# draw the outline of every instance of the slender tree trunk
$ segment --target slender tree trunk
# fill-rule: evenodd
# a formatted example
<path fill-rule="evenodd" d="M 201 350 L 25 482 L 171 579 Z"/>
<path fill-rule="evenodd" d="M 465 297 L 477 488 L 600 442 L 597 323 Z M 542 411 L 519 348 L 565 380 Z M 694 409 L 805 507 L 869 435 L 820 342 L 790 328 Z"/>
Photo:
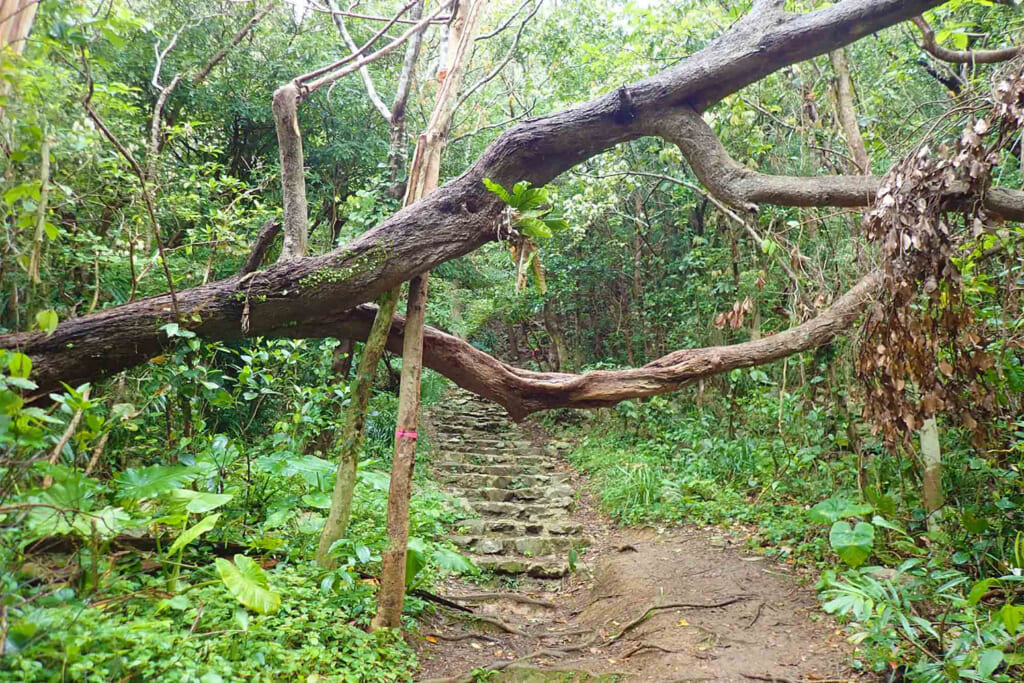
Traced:
<path fill-rule="evenodd" d="M 565 336 L 561 328 L 553 300 L 549 298 L 545 302 L 543 311 L 545 326 L 555 348 L 556 362 L 553 371 L 566 372 L 573 372 L 572 363 Z"/>
<path fill-rule="evenodd" d="M 331 509 L 320 538 L 316 559 L 322 566 L 330 568 L 336 565 L 329 552 L 330 546 L 345 534 L 350 518 L 358 464 L 359 450 L 362 444 L 370 389 L 386 344 L 400 292 L 400 286 L 382 295 L 378 303 L 378 312 L 363 350 L 351 398 L 343 419 L 344 423 L 337 476 L 333 492 Z M 411 36 L 407 44 L 402 70 L 389 118 L 391 141 L 388 160 L 392 184 L 389 193 L 400 197 L 401 190 L 395 193 L 395 186 L 404 187 L 396 178 L 404 162 L 405 112 L 423 36 L 422 31 Z M 423 1 L 412 8 L 410 19 L 417 21 L 422 17 Z M 369 87 L 370 82 L 367 75 L 364 79 Z M 301 139 L 298 147 L 301 155 Z M 348 363 L 351 364 L 351 349 Z"/>
<path fill-rule="evenodd" d="M 358 457 L 364 434 L 366 408 L 376 371 L 383 353 L 397 302 L 398 292 L 393 290 L 381 297 L 379 309 L 364 347 L 351 393 L 350 403 L 345 413 L 336 482 L 333 489 L 331 508 L 320 537 L 315 560 L 322 566 L 330 569 L 337 565 L 329 551 L 332 545 L 343 536 L 349 523 L 358 463 Z"/>
<path fill-rule="evenodd" d="M 423 33 L 421 32 L 411 37 L 407 44 L 403 64 L 391 110 L 391 116 L 389 130 L 389 141 L 388 164 L 390 185 L 388 191 L 393 198 L 404 197 L 406 183 L 399 179 L 405 165 L 406 157 L 406 112 L 408 99 L 414 80 L 415 68 L 419 57 Z M 424 2 L 420 1 L 411 9 L 409 18 L 413 21 L 418 21 L 422 16 Z"/>
<path fill-rule="evenodd" d="M 371 623 L 371 630 L 399 627 L 405 592 L 411 482 L 415 460 L 416 435 L 420 402 L 420 381 L 422 368 L 424 317 L 429 271 L 410 281 L 403 352 L 403 364 L 394 455 L 388 504 L 387 527 L 389 542 L 383 557 L 376 615 Z M 436 189 L 439 181 L 441 156 L 445 143 L 462 74 L 472 48 L 473 36 L 485 0 L 473 0 L 460 3 L 450 29 L 446 76 L 438 92 L 437 100 L 425 133 L 420 136 L 410 171 L 405 203 L 412 204 Z"/>
<path fill-rule="evenodd" d="M 370 629 L 399 626 L 404 600 L 406 576 L 406 560 L 409 529 L 409 512 L 417 437 L 423 345 L 422 331 L 428 282 L 428 274 L 413 279 L 410 283 L 406 320 L 407 330 L 404 340 L 402 374 L 394 452 L 387 511 L 387 529 L 389 544 L 382 558 L 382 568 L 376 615 Z M 412 333 L 418 328 L 421 334 Z"/>
<path fill-rule="evenodd" d="M 920 431 L 920 438 L 923 463 L 922 496 L 927 515 L 927 526 L 930 532 L 938 530 L 941 520 L 941 509 L 945 502 L 942 484 L 942 470 L 941 451 L 939 439 L 939 431 L 935 417 L 925 420 Z"/>
<path fill-rule="evenodd" d="M 283 246 L 278 262 L 300 258 L 306 254 L 308 234 L 308 212 L 304 174 L 304 163 L 302 141 L 297 112 L 299 93 L 297 85 L 293 82 L 280 87 L 274 94 L 272 107 L 279 147 L 284 216 L 283 227 L 284 235 Z"/>
<path fill-rule="evenodd" d="M 868 176 L 871 172 L 871 163 L 861 134 L 854 103 L 853 87 L 845 48 L 839 48 L 828 53 L 836 76 L 835 93 L 837 118 L 852 156 L 856 171 L 860 174 Z"/>
<path fill-rule="evenodd" d="M 52 141 L 51 137 L 44 137 L 40 152 L 41 159 L 40 172 L 40 196 L 37 211 L 36 224 L 34 233 L 28 274 L 33 285 L 41 282 L 39 272 L 41 256 L 44 238 L 50 180 L 50 152 Z"/>

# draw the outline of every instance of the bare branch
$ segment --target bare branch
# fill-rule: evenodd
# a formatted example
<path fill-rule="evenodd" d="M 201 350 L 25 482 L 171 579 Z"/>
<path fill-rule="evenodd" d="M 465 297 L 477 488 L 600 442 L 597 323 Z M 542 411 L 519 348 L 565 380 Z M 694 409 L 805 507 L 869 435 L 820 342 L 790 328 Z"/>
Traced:
<path fill-rule="evenodd" d="M 370 21 L 381 22 L 390 22 L 402 24 L 416 24 L 419 18 L 401 18 L 397 19 L 379 16 L 370 15 L 347 11 L 332 9 L 337 6 L 330 2 L 331 8 L 317 5 L 312 3 L 307 3 L 307 8 L 319 13 Z M 451 16 L 440 16 L 431 20 L 430 23 L 438 25 L 450 23 Z M 293 0 L 285 0 L 286 4 L 295 4 Z"/>
<path fill-rule="evenodd" d="M 543 3 L 543 0 L 536 0 L 532 10 L 522 21 L 515 35 L 512 43 L 507 53 L 502 61 L 494 67 L 490 73 L 472 86 L 459 100 L 453 109 L 453 113 L 478 90 L 496 77 L 509 62 L 514 55 L 519 43 L 521 37 L 527 24 L 536 14 Z"/>
<path fill-rule="evenodd" d="M 391 112 L 379 96 L 367 67 L 364 65 L 358 68 L 370 101 L 386 122 L 391 123 Z M 332 11 L 332 17 L 337 28 L 348 48 L 355 54 L 359 49 L 350 35 L 344 22 L 343 14 L 337 10 L 336 0 L 328 0 L 329 7 Z"/>
<path fill-rule="evenodd" d="M 918 15 L 911 20 L 922 34 L 922 48 L 937 59 L 948 62 L 967 64 L 985 64 L 998 63 L 1010 60 L 1019 55 L 1024 50 L 1024 46 L 1020 46 L 986 50 L 952 50 L 938 44 L 933 30 L 923 16 Z"/>
<path fill-rule="evenodd" d="M 297 84 L 312 80 L 313 82 L 306 86 L 311 93 L 326 83 L 332 82 L 342 76 L 359 68 L 363 64 L 359 64 L 353 69 L 346 69 L 343 73 L 329 77 L 331 72 L 344 66 L 357 59 L 368 51 L 376 41 L 386 34 L 387 30 L 391 28 L 397 20 L 415 4 L 417 0 L 411 0 L 398 11 L 394 17 L 365 43 L 346 57 L 294 79 Z M 406 39 L 420 25 L 418 24 L 402 35 Z M 425 26 L 426 22 L 420 22 Z"/>
<path fill-rule="evenodd" d="M 501 33 L 509 27 L 511 23 L 531 0 L 523 0 L 523 2 L 508 16 L 504 22 L 491 32 L 477 36 L 474 41 L 483 41 L 494 37 Z"/>

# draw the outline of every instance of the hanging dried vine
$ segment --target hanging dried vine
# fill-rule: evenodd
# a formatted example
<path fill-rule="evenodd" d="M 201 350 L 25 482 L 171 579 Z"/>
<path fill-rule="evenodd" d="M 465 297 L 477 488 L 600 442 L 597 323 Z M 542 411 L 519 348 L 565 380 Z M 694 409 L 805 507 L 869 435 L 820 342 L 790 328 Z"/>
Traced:
<path fill-rule="evenodd" d="M 944 145 L 935 154 L 925 146 L 886 175 L 873 209 L 864 219 L 865 234 L 880 245 L 884 264 L 882 294 L 866 318 L 858 365 L 867 390 L 865 412 L 890 446 L 909 439 L 924 421 L 941 411 L 957 417 L 979 443 L 985 439 L 1000 410 L 993 380 L 995 363 L 992 334 L 979 320 L 964 284 L 964 271 L 983 254 L 986 237 L 995 234 L 1001 220 L 985 210 L 980 200 L 991 185 L 993 168 L 1024 127 L 1024 73 L 1019 64 L 997 79 L 988 111 L 968 124 L 952 149 Z"/>

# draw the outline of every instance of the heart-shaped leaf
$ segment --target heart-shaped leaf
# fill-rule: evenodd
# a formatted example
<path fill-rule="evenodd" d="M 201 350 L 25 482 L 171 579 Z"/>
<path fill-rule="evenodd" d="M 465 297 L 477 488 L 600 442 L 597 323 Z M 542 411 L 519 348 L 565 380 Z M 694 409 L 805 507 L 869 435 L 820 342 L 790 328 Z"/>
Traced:
<path fill-rule="evenodd" d="M 812 521 L 820 523 L 832 523 L 845 518 L 862 516 L 871 513 L 874 509 L 873 505 L 854 503 L 842 497 L 832 497 L 820 502 L 808 511 L 808 516 Z"/>
<path fill-rule="evenodd" d="M 250 609 L 261 614 L 270 614 L 276 611 L 280 606 L 281 596 L 269 588 L 269 583 L 265 574 L 262 569 L 256 562 L 244 555 L 239 554 L 234 556 L 234 564 L 222 558 L 216 558 L 215 562 L 219 574 L 223 582 L 230 592 L 241 604 Z"/>
<path fill-rule="evenodd" d="M 854 528 L 846 521 L 837 521 L 832 525 L 829 536 L 830 544 L 844 562 L 852 568 L 858 567 L 864 563 L 871 554 L 874 538 L 874 527 L 870 524 L 863 522 L 858 522 Z"/>

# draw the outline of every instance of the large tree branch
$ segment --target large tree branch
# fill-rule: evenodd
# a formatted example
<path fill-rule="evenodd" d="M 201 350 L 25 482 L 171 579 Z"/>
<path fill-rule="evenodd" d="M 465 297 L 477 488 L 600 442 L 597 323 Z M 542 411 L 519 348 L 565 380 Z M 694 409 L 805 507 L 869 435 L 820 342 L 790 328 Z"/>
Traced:
<path fill-rule="evenodd" d="M 759 365 L 822 346 L 850 327 L 877 291 L 881 281 L 880 271 L 873 271 L 820 315 L 798 326 L 777 334 L 741 344 L 676 351 L 639 368 L 609 371 L 592 371 L 581 375 L 527 371 L 507 365 L 456 337 L 430 327 L 424 330 L 424 364 L 451 379 L 463 388 L 490 399 L 505 407 L 513 418 L 519 420 L 534 412 L 560 407 L 587 408 L 610 406 L 624 400 L 673 392 L 697 380 L 734 369 Z M 284 327 L 266 332 L 272 336 L 366 338 L 376 313 L 376 306 L 364 305 L 338 314 L 327 312 L 293 327 Z M 396 316 L 387 343 L 389 350 L 399 354 L 402 348 L 405 322 L 403 316 Z"/>
<path fill-rule="evenodd" d="M 870 207 L 881 184 L 881 178 L 876 176 L 831 176 L 809 177 L 769 175 L 753 170 L 734 160 L 699 113 L 689 107 L 678 107 L 653 122 L 652 132 L 678 145 L 699 180 L 715 195 L 727 203 L 754 212 L 761 203 L 791 206 L 817 206 Z M 992 212 L 1012 220 L 1024 220 L 1024 193 L 993 187 L 982 199 L 984 206 Z M 957 195 L 952 194 L 949 200 L 957 202 Z"/>
<path fill-rule="evenodd" d="M 541 186 L 577 164 L 620 143 L 649 134 L 669 135 L 672 127 L 657 122 L 687 116 L 785 66 L 824 53 L 916 15 L 941 2 L 937 0 L 846 0 L 807 14 L 786 15 L 773 12 L 746 17 L 704 49 L 668 71 L 577 106 L 525 122 L 502 134 L 469 170 L 416 205 L 402 210 L 350 244 L 324 255 L 297 259 L 254 273 L 178 292 L 183 324 L 205 338 L 228 340 L 242 337 L 242 312 L 248 311 L 249 335 L 261 335 L 288 325 L 300 326 L 328 311 L 341 311 L 371 300 L 405 280 L 473 250 L 495 237 L 495 226 L 504 206 L 482 186 L 484 176 L 508 186 L 522 179 Z M 159 328 L 172 318 L 170 298 L 166 295 L 134 302 L 62 323 L 52 335 L 18 334 L 0 336 L 0 347 L 21 349 L 31 355 L 35 367 L 34 378 L 44 391 L 59 387 L 59 381 L 80 382 L 136 365 L 157 354 L 168 341 Z M 1019 195 L 1004 193 L 1001 202 L 1024 216 L 1024 203 Z M 810 184 L 839 183 L 838 198 L 850 197 L 849 179 L 821 179 Z M 855 192 L 857 203 L 869 201 L 873 188 L 864 185 Z M 814 192 L 796 192 L 799 205 L 812 203 Z M 817 192 L 821 203 L 829 203 L 828 192 Z M 768 200 L 755 192 L 746 202 Z M 997 209 L 994 190 L 985 199 Z"/>
<path fill-rule="evenodd" d="M 922 16 L 916 16 L 912 20 L 922 34 L 922 48 L 936 58 L 946 62 L 966 64 L 987 64 L 1005 62 L 1019 55 L 1024 50 L 1024 46 L 1017 46 L 1004 48 L 984 50 L 953 50 L 938 44 L 933 29 Z"/>

